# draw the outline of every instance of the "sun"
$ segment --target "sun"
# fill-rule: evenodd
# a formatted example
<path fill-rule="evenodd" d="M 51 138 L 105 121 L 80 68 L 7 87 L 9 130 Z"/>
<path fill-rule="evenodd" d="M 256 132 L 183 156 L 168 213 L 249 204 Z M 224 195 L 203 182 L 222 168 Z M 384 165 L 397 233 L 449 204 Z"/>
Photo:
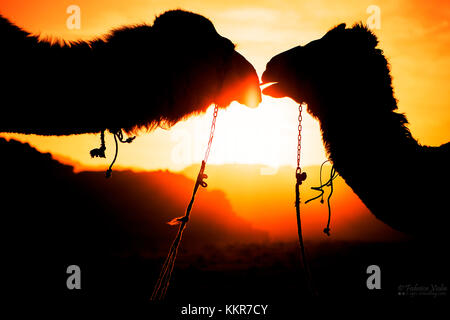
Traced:
<path fill-rule="evenodd" d="M 209 163 L 223 164 L 228 163 L 253 164 L 261 164 L 276 168 L 280 166 L 288 165 L 295 166 L 298 131 L 298 105 L 290 99 L 274 99 L 264 95 L 261 104 L 255 109 L 251 109 L 234 102 L 225 110 L 220 110 L 217 121 L 215 139 Z M 304 110 L 303 119 L 303 139 L 304 147 L 303 164 L 315 164 L 326 159 L 321 140 L 318 124 Z M 210 109 L 204 118 L 211 117 Z"/>

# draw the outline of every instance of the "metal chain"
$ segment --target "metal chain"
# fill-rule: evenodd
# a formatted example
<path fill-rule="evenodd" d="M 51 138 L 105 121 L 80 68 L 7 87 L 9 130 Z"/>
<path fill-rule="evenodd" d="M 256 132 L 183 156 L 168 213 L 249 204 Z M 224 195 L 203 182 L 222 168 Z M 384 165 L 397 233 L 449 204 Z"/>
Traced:
<path fill-rule="evenodd" d="M 307 286 L 312 295 L 316 295 L 312 280 L 311 274 L 307 260 L 306 255 L 302 232 L 301 220 L 300 213 L 300 186 L 306 178 L 306 172 L 302 172 L 300 167 L 301 153 L 301 145 L 302 117 L 302 113 L 303 105 L 301 104 L 299 105 L 298 128 L 298 136 L 297 157 L 296 180 L 295 190 L 296 202 L 295 200 L 296 214 L 298 235 L 303 265 L 304 265 L 305 275 Z"/>
<path fill-rule="evenodd" d="M 299 104 L 299 108 L 298 125 L 298 137 L 297 156 L 297 166 L 296 173 L 300 173 L 301 171 L 300 163 L 301 155 L 301 141 L 302 135 L 301 137 L 302 125 L 302 111 L 303 105 L 301 104 Z"/>
<path fill-rule="evenodd" d="M 215 105 L 214 111 L 213 114 L 213 118 L 211 126 L 209 139 L 206 151 L 205 152 L 204 160 L 202 160 L 206 163 L 208 159 L 210 152 L 212 142 L 214 135 L 216 122 L 218 111 L 218 105 Z"/>

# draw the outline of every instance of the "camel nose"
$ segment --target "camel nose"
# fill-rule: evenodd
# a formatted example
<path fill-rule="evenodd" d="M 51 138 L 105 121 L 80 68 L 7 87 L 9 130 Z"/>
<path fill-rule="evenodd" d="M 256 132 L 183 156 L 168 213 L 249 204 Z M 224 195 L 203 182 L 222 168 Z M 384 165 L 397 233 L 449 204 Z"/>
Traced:
<path fill-rule="evenodd" d="M 261 85 L 263 85 L 272 82 L 279 82 L 283 80 L 284 67 L 284 63 L 282 54 L 280 54 L 274 57 L 267 63 L 266 68 L 262 75 L 261 80 L 262 81 Z"/>
<path fill-rule="evenodd" d="M 256 108 L 261 103 L 262 99 L 261 90 L 259 84 L 259 80 L 257 76 L 256 79 L 250 79 L 251 84 L 248 87 L 248 88 L 244 94 L 243 101 L 238 101 L 241 103 L 251 108 Z"/>
<path fill-rule="evenodd" d="M 289 72 L 293 65 L 297 63 L 302 60 L 303 48 L 302 46 L 298 46 L 293 48 L 279 54 L 271 58 L 271 60 L 266 64 L 266 69 L 263 73 L 261 78 L 262 82 L 261 84 L 266 84 L 270 82 L 282 82 L 290 72 Z"/>
<path fill-rule="evenodd" d="M 236 100 L 240 103 L 245 105 L 251 108 L 256 108 L 262 100 L 261 91 L 259 83 L 259 78 L 253 65 L 245 59 L 242 55 L 237 52 L 235 52 L 232 58 L 232 65 L 233 73 L 236 78 L 236 81 L 233 81 L 234 89 L 236 96 Z"/>

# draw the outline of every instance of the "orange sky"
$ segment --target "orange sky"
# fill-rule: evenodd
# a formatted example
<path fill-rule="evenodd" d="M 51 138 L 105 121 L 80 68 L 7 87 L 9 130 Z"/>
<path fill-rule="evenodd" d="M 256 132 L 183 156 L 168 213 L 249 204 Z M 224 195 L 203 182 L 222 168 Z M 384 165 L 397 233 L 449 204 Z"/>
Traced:
<path fill-rule="evenodd" d="M 0 13 L 28 31 L 69 39 L 88 38 L 105 32 L 112 27 L 124 24 L 145 22 L 152 23 L 154 16 L 168 9 L 181 8 L 200 13 L 211 19 L 219 32 L 237 44 L 237 48 L 256 68 L 260 76 L 267 62 L 273 55 L 299 44 L 304 44 L 322 35 L 331 27 L 341 22 L 352 23 L 367 20 L 366 8 L 373 3 L 381 8 L 381 30 L 375 30 L 381 41 L 381 45 L 392 66 L 393 81 L 401 112 L 407 113 L 413 135 L 423 144 L 437 145 L 450 140 L 450 92 L 448 88 L 450 77 L 450 2 L 446 0 L 427 2 L 417 0 L 391 1 L 362 1 L 358 0 L 342 1 L 263 1 L 259 0 L 245 1 L 173 1 L 129 0 L 125 1 L 105 0 L 77 0 L 73 1 L 51 0 L 34 1 L 1 0 Z M 210 163 L 260 163 L 273 166 L 295 165 L 297 114 L 297 105 L 289 99 L 273 99 L 266 96 L 258 109 L 249 109 L 235 103 L 228 110 L 219 113 L 215 139 L 210 159 Z M 178 124 L 169 131 L 159 129 L 150 134 L 143 134 L 130 145 L 122 145 L 117 162 L 119 166 L 149 169 L 166 168 L 178 171 L 191 164 L 200 162 L 207 141 L 212 109 L 207 114 Z M 87 166 L 108 166 L 114 149 L 111 137 L 107 137 L 107 159 L 90 159 L 89 150 L 99 145 L 99 136 L 89 135 L 62 138 L 12 135 L 7 135 L 30 143 L 41 151 L 50 152 L 74 159 Z M 317 123 L 306 115 L 304 119 L 303 164 L 319 164 L 325 157 Z M 81 9 L 81 30 L 68 30 L 66 26 L 66 7 L 76 3 Z M 70 64 L 66 67 L 70 73 Z"/>
<path fill-rule="evenodd" d="M 208 175 L 208 190 L 218 189 L 224 192 L 234 211 L 239 216 L 250 222 L 254 228 L 266 231 L 272 240 L 297 240 L 297 229 L 294 204 L 294 194 L 295 176 L 291 167 L 280 167 L 275 175 L 260 175 L 261 166 L 255 165 L 209 165 L 206 171 Z M 332 241 L 341 240 L 385 241 L 401 238 L 401 234 L 375 218 L 346 184 L 342 178 L 338 177 L 334 183 L 334 191 L 331 200 L 332 213 L 330 226 L 332 237 L 327 237 L 322 231 L 327 224 L 328 214 L 326 200 L 329 193 L 329 188 L 325 188 L 325 201 L 322 205 L 319 200 L 304 204 L 306 200 L 318 195 L 318 193 L 310 188 L 319 184 L 319 166 L 302 168 L 308 173 L 308 178 L 301 186 L 301 209 L 303 234 L 306 240 Z M 191 179 L 195 179 L 198 172 L 198 165 L 192 165 L 181 172 Z M 330 172 L 330 166 L 324 166 L 323 176 L 328 177 Z M 204 194 L 200 192 L 197 197 L 202 200 Z M 190 196 L 189 192 L 186 197 Z"/>

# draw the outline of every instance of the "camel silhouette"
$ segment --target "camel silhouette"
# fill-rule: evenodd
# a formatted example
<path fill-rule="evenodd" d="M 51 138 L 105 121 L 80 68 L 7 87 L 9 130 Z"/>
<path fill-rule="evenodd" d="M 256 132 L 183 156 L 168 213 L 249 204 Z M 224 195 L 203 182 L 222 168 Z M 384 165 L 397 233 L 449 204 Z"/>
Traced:
<path fill-rule="evenodd" d="M 21 29 L 0 15 L 0 50 L 2 54 L 2 74 L 3 84 L 0 90 L 2 98 L 2 115 L 0 119 L 0 132 L 9 132 L 45 135 L 66 135 L 103 132 L 107 130 L 113 133 L 133 133 L 139 129 L 151 130 L 159 126 L 168 127 L 187 117 L 204 112 L 211 103 L 225 109 L 233 100 L 254 108 L 262 101 L 258 77 L 254 68 L 243 56 L 236 52 L 232 42 L 218 34 L 210 20 L 198 14 L 180 10 L 172 10 L 159 15 L 151 26 L 146 24 L 122 27 L 102 36 L 89 41 L 66 42 L 49 39 L 43 39 Z"/>
<path fill-rule="evenodd" d="M 414 235 L 446 236 L 448 227 L 448 213 L 447 198 L 449 175 L 446 165 L 450 164 L 450 142 L 438 147 L 422 146 L 412 136 L 407 126 L 408 122 L 404 115 L 396 112 L 397 105 L 392 86 L 389 65 L 378 45 L 377 37 L 364 25 L 358 23 L 349 29 L 343 23 L 328 32 L 320 39 L 311 42 L 304 46 L 298 46 L 273 57 L 268 63 L 262 77 L 263 83 L 276 82 L 263 90 L 264 94 L 274 97 L 289 97 L 299 103 L 306 102 L 308 112 L 319 121 L 325 148 L 334 167 L 375 216 L 395 229 Z"/>

